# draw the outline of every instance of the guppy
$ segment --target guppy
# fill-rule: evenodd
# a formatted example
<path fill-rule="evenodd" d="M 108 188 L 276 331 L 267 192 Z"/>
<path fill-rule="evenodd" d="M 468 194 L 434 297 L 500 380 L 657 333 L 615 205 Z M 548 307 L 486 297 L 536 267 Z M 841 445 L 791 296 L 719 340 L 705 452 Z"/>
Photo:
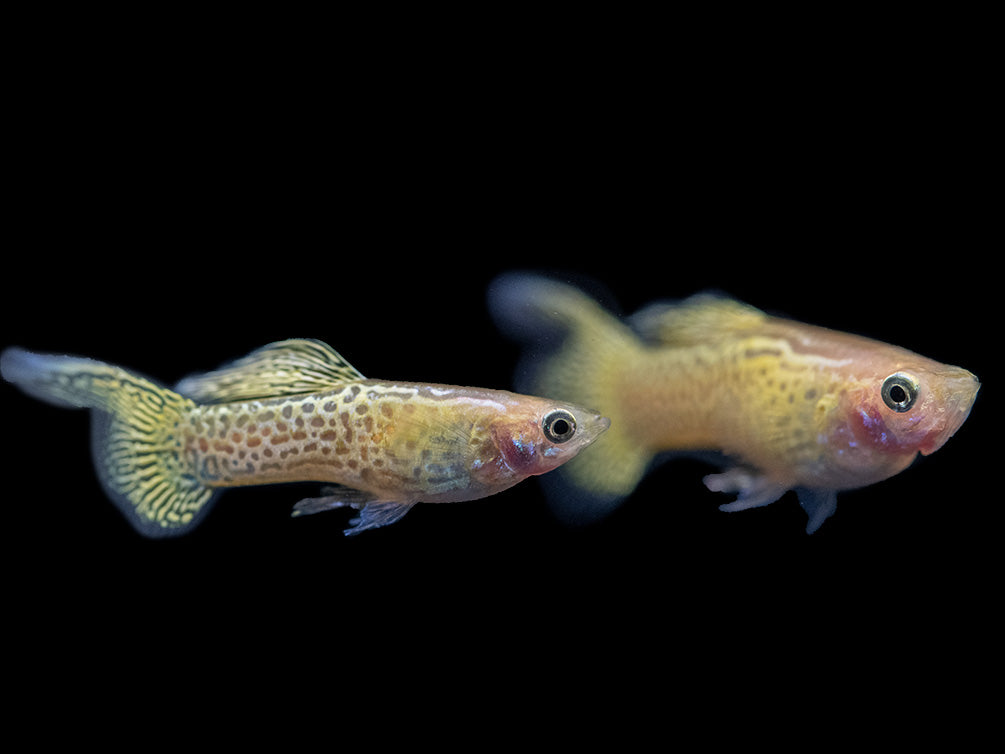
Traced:
<path fill-rule="evenodd" d="M 808 515 L 807 533 L 813 533 L 836 509 L 836 492 L 869 485 L 899 473 L 917 457 L 937 451 L 966 421 L 980 386 L 975 376 L 963 368 L 942 364 L 901 348 L 860 337 L 770 316 L 753 307 L 725 297 L 701 294 L 675 304 L 653 304 L 623 323 L 578 289 L 540 276 L 512 272 L 497 279 L 490 289 L 490 305 L 500 326 L 520 340 L 548 344 L 548 353 L 531 355 L 520 371 L 525 376 L 519 388 L 595 406 L 611 418 L 612 428 L 591 451 L 588 463 L 573 462 L 545 482 L 556 507 L 581 518 L 601 516 L 633 491 L 657 455 L 666 451 L 717 451 L 736 465 L 703 479 L 710 491 L 738 493 L 736 500 L 719 507 L 728 512 L 770 504 L 792 489 Z"/>
<path fill-rule="evenodd" d="M 295 516 L 348 505 L 359 511 L 346 535 L 398 521 L 416 502 L 456 502 L 485 497 L 506 489 L 529 476 L 551 471 L 591 444 L 609 425 L 608 419 L 572 404 L 488 389 L 367 379 L 325 343 L 314 340 L 289 340 L 268 345 L 214 372 L 187 377 L 172 391 L 118 367 L 85 358 L 37 354 L 11 347 L 0 356 L 1 375 L 30 395 L 58 406 L 92 408 L 92 451 L 102 487 L 140 533 L 156 537 L 184 534 L 202 520 L 219 488 L 296 481 L 319 481 L 333 484 L 323 497 L 304 499 L 293 508 Z"/>

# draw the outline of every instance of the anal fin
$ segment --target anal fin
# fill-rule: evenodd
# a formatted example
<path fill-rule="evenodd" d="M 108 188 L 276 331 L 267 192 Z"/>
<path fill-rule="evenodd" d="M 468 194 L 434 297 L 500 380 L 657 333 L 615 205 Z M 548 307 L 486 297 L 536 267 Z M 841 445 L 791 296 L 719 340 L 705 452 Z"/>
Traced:
<path fill-rule="evenodd" d="M 308 515 L 344 507 L 350 507 L 360 512 L 358 516 L 350 519 L 349 526 L 344 532 L 347 536 L 354 535 L 366 530 L 377 528 L 391 524 L 402 518 L 415 503 L 411 502 L 381 501 L 374 498 L 371 493 L 343 486 L 327 486 L 322 488 L 323 496 L 303 499 L 295 505 L 292 514 L 294 516 Z"/>

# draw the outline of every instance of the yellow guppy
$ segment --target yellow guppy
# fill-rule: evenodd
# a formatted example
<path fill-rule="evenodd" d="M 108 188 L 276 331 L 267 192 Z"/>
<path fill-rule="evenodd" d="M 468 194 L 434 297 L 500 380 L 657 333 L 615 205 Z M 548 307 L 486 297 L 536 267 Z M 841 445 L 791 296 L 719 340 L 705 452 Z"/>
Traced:
<path fill-rule="evenodd" d="M 578 289 L 541 276 L 513 272 L 496 280 L 490 290 L 489 303 L 500 326 L 518 339 L 549 347 L 524 363 L 518 388 L 594 406 L 611 418 L 611 429 L 590 452 L 544 481 L 556 506 L 577 518 L 599 517 L 631 494 L 657 455 L 666 451 L 719 451 L 735 465 L 722 473 L 706 476 L 705 484 L 711 491 L 739 493 L 735 501 L 719 507 L 730 512 L 770 504 L 792 489 L 808 515 L 807 533 L 815 531 L 836 509 L 836 492 L 872 484 L 901 472 L 920 454 L 927 455 L 939 449 L 967 419 L 980 385 L 975 376 L 964 369 L 939 363 L 893 345 L 771 316 L 751 306 L 724 297 L 702 294 L 675 304 L 654 304 L 623 323 Z"/>
<path fill-rule="evenodd" d="M 361 512 L 345 533 L 350 534 L 395 522 L 417 502 L 455 502 L 485 497 L 506 489 L 529 476 L 549 472 L 575 456 L 609 426 L 607 418 L 572 404 L 489 389 L 366 379 L 327 344 L 314 340 L 291 340 L 270 344 L 219 370 L 186 378 L 172 391 L 115 366 L 85 358 L 38 354 L 11 347 L 0 355 L 2 377 L 33 396 L 59 406 L 93 409 L 92 451 L 102 487 L 141 534 L 158 537 L 182 534 L 200 522 L 219 488 L 296 481 L 317 481 L 335 484 L 322 497 L 300 500 L 293 512 L 302 515 L 347 505 Z"/>

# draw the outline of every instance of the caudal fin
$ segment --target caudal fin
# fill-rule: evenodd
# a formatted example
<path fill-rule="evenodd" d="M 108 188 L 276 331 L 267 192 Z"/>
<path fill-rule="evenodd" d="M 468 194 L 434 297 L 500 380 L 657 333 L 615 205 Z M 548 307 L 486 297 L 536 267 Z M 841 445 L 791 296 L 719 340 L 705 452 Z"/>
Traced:
<path fill-rule="evenodd" d="M 57 406 L 92 409 L 92 449 L 95 466 L 104 489 L 138 531 L 146 536 L 160 537 L 180 534 L 195 526 L 208 509 L 214 491 L 199 482 L 186 461 L 179 429 L 188 411 L 195 407 L 194 402 L 120 368 L 86 358 L 38 354 L 10 347 L 0 355 L 0 374 L 29 395 Z M 54 442 L 53 448 L 62 448 L 63 442 Z"/>
<path fill-rule="evenodd" d="M 603 517 L 634 490 L 652 460 L 651 452 L 630 435 L 630 424 L 621 420 L 621 397 L 618 392 L 618 374 L 636 357 L 644 346 L 630 329 L 577 288 L 531 273 L 508 273 L 494 280 L 489 290 L 489 307 L 499 327 L 512 337 L 530 346 L 518 370 L 516 388 L 522 392 L 559 399 L 596 409 L 611 419 L 611 426 L 592 447 L 558 469 L 540 478 L 554 510 L 567 520 L 585 523 Z"/>

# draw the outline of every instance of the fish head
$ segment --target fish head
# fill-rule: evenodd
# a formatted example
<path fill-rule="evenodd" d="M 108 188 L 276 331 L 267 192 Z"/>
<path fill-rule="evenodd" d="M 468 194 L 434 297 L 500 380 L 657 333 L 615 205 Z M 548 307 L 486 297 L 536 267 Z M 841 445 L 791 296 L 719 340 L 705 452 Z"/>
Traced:
<path fill-rule="evenodd" d="M 510 476 L 516 481 L 528 476 L 544 474 L 567 462 L 592 443 L 610 426 L 610 420 L 594 411 L 566 403 L 536 399 L 522 402 L 520 407 L 512 408 L 494 422 L 491 429 L 491 437 L 504 475 Z"/>
<path fill-rule="evenodd" d="M 843 397 L 841 430 L 831 436 L 837 442 L 849 465 L 857 467 L 866 482 L 892 475 L 905 468 L 917 454 L 928 455 L 939 449 L 962 425 L 968 417 L 980 386 L 976 377 L 967 370 L 918 357 L 889 360 L 867 376 L 856 380 Z"/>
<path fill-rule="evenodd" d="M 938 371 L 922 375 L 923 382 L 922 392 L 926 400 L 920 411 L 921 416 L 915 427 L 904 428 L 909 441 L 917 441 L 921 455 L 929 455 L 943 446 L 948 439 L 954 435 L 968 418 L 980 387 L 977 377 L 965 369 L 954 367 L 945 367 Z"/>

